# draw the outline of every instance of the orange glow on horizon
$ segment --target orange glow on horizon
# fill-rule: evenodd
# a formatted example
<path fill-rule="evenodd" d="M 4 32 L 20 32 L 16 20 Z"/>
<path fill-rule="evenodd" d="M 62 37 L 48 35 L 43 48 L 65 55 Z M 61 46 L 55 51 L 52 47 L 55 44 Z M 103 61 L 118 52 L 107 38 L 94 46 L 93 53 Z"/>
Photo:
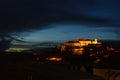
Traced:
<path fill-rule="evenodd" d="M 49 57 L 51 58 L 46 58 L 46 60 L 55 61 L 61 61 L 63 59 L 59 57 Z"/>

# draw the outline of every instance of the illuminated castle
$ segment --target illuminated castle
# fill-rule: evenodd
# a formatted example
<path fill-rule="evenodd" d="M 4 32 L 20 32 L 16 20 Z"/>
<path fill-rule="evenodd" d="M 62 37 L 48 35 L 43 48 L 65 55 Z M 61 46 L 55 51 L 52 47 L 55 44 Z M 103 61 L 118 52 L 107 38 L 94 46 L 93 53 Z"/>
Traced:
<path fill-rule="evenodd" d="M 96 38 L 94 40 L 84 39 L 79 39 L 75 41 L 69 41 L 65 43 L 60 47 L 61 51 L 61 52 L 66 51 L 71 51 L 75 54 L 82 55 L 84 50 L 83 46 L 88 46 L 90 44 L 100 44 L 102 43 L 97 41 L 99 40 Z"/>

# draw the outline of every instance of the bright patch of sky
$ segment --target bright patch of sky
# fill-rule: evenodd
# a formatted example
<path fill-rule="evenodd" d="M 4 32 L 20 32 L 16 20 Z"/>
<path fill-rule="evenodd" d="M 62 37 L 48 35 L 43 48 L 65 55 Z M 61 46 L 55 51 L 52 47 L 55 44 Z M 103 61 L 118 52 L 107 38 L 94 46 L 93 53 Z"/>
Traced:
<path fill-rule="evenodd" d="M 80 38 L 84 38 L 91 39 L 97 38 L 101 40 L 120 40 L 118 37 L 120 33 L 119 34 L 120 28 L 116 28 L 112 27 L 111 28 L 105 27 L 90 27 L 83 25 L 67 24 L 54 24 L 49 26 L 53 26 L 53 27 L 48 29 L 40 30 L 30 33 L 28 34 L 30 35 L 24 36 L 24 40 L 36 42 L 48 42 L 48 41 L 52 42 L 50 41 L 54 42 L 52 41 L 58 42 L 62 42 L 71 40 L 75 40 Z M 118 31 L 118 33 L 117 33 L 114 31 Z"/>

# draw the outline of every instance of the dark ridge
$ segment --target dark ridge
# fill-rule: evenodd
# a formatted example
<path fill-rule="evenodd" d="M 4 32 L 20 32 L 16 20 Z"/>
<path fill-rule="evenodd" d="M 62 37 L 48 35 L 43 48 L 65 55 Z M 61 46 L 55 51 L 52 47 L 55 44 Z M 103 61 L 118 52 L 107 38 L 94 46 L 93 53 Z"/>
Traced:
<path fill-rule="evenodd" d="M 102 43 L 110 46 L 116 47 L 120 47 L 120 40 L 101 40 Z"/>

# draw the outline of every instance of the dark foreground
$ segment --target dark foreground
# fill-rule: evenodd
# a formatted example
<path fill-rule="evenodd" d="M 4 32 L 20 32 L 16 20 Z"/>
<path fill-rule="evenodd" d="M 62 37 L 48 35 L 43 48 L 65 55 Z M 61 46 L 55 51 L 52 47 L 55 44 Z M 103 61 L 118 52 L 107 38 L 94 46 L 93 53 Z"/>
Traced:
<path fill-rule="evenodd" d="M 76 65 L 74 67 L 70 65 L 74 65 L 74 63 L 64 62 L 66 63 L 62 62 L 57 62 L 51 61 L 53 62 L 47 61 L 40 61 L 37 57 L 36 55 L 30 54 L 14 53 L 3 53 L 5 54 L 0 54 L 0 80 L 96 80 L 98 79 L 94 79 L 93 75 L 92 74 L 85 71 L 83 67 L 80 72 L 80 68 L 79 70 L 78 67 L 75 67 Z"/>

